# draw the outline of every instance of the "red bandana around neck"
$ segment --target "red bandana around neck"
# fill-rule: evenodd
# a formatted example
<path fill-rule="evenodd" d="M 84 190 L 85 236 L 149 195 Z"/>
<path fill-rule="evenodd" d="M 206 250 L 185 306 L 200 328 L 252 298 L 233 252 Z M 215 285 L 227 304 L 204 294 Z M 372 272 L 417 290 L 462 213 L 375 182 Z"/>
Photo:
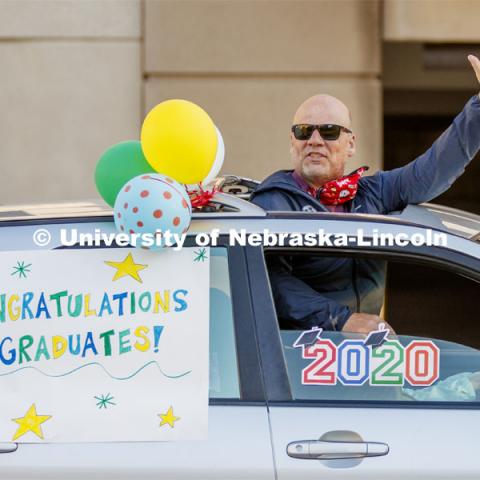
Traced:
<path fill-rule="evenodd" d="M 358 183 L 364 172 L 368 170 L 369 166 L 362 166 L 349 174 L 337 179 L 326 183 L 320 190 L 319 197 L 318 197 L 321 202 L 326 205 L 339 205 L 351 200 L 355 197 L 358 189 Z"/>

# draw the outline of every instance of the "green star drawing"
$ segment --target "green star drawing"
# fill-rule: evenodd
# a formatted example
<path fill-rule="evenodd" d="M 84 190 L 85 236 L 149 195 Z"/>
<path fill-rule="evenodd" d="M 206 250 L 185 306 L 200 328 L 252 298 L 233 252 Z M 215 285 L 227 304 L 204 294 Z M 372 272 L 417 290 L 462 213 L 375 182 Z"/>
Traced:
<path fill-rule="evenodd" d="M 195 262 L 204 261 L 208 258 L 206 254 L 206 250 L 207 249 L 203 248 L 202 249 L 198 251 L 194 251 L 194 254 L 197 255 L 194 259 Z"/>
<path fill-rule="evenodd" d="M 99 409 L 103 409 L 101 408 L 107 409 L 108 405 L 117 405 L 111 401 L 115 398 L 109 394 L 111 393 L 109 393 L 105 395 L 102 394 L 100 397 L 94 396 L 94 398 L 98 401 L 96 405 Z"/>
<path fill-rule="evenodd" d="M 19 278 L 22 278 L 22 275 L 25 279 L 27 277 L 26 273 L 30 272 L 29 268 L 32 264 L 25 265 L 25 261 L 19 262 L 21 261 L 17 261 L 17 266 L 13 267 L 12 267 L 14 271 L 10 274 L 13 276 L 18 274 Z"/>

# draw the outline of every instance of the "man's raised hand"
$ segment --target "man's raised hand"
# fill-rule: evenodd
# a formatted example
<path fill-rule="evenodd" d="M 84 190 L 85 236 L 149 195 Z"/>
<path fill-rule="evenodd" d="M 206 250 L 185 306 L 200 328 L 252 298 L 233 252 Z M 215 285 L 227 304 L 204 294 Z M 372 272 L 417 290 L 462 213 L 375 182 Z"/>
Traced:
<path fill-rule="evenodd" d="M 472 55 L 468 55 L 468 59 L 470 62 L 473 68 L 477 78 L 477 79 L 480 84 L 480 61 L 476 56 Z"/>

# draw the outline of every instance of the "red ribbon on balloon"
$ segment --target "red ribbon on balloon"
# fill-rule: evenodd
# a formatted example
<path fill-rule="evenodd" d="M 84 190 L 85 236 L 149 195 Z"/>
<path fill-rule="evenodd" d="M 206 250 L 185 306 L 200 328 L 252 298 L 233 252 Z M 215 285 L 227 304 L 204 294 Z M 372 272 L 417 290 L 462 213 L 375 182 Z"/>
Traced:
<path fill-rule="evenodd" d="M 198 190 L 192 191 L 186 187 L 186 189 L 191 201 L 192 207 L 194 209 L 200 208 L 208 205 L 214 196 L 219 190 L 215 187 L 211 190 L 204 190 L 200 182 Z"/>

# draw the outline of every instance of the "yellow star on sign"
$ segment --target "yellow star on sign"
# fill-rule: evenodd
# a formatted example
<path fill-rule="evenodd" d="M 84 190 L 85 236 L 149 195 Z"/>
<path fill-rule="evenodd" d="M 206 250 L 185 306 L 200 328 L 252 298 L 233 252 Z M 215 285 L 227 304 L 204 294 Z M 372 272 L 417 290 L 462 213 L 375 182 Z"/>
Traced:
<path fill-rule="evenodd" d="M 172 409 L 171 405 L 166 414 L 158 414 L 158 415 L 162 420 L 160 424 L 160 427 L 166 424 L 170 425 L 171 428 L 174 428 L 174 423 L 179 420 L 180 420 L 180 417 L 178 417 L 174 416 L 173 411 L 173 407 Z"/>
<path fill-rule="evenodd" d="M 129 253 L 122 262 L 105 261 L 106 264 L 112 267 L 117 269 L 117 270 L 112 280 L 113 281 L 128 275 L 130 276 L 142 284 L 142 281 L 138 273 L 141 270 L 145 269 L 148 265 L 137 264 L 135 263 L 131 253 Z"/>
<path fill-rule="evenodd" d="M 27 412 L 24 417 L 17 418 L 11 420 L 15 422 L 20 425 L 12 439 L 14 441 L 21 437 L 30 431 L 36 434 L 39 438 L 44 439 L 42 430 L 40 425 L 52 417 L 48 415 L 37 415 L 36 408 L 35 404 L 32 405 Z"/>

